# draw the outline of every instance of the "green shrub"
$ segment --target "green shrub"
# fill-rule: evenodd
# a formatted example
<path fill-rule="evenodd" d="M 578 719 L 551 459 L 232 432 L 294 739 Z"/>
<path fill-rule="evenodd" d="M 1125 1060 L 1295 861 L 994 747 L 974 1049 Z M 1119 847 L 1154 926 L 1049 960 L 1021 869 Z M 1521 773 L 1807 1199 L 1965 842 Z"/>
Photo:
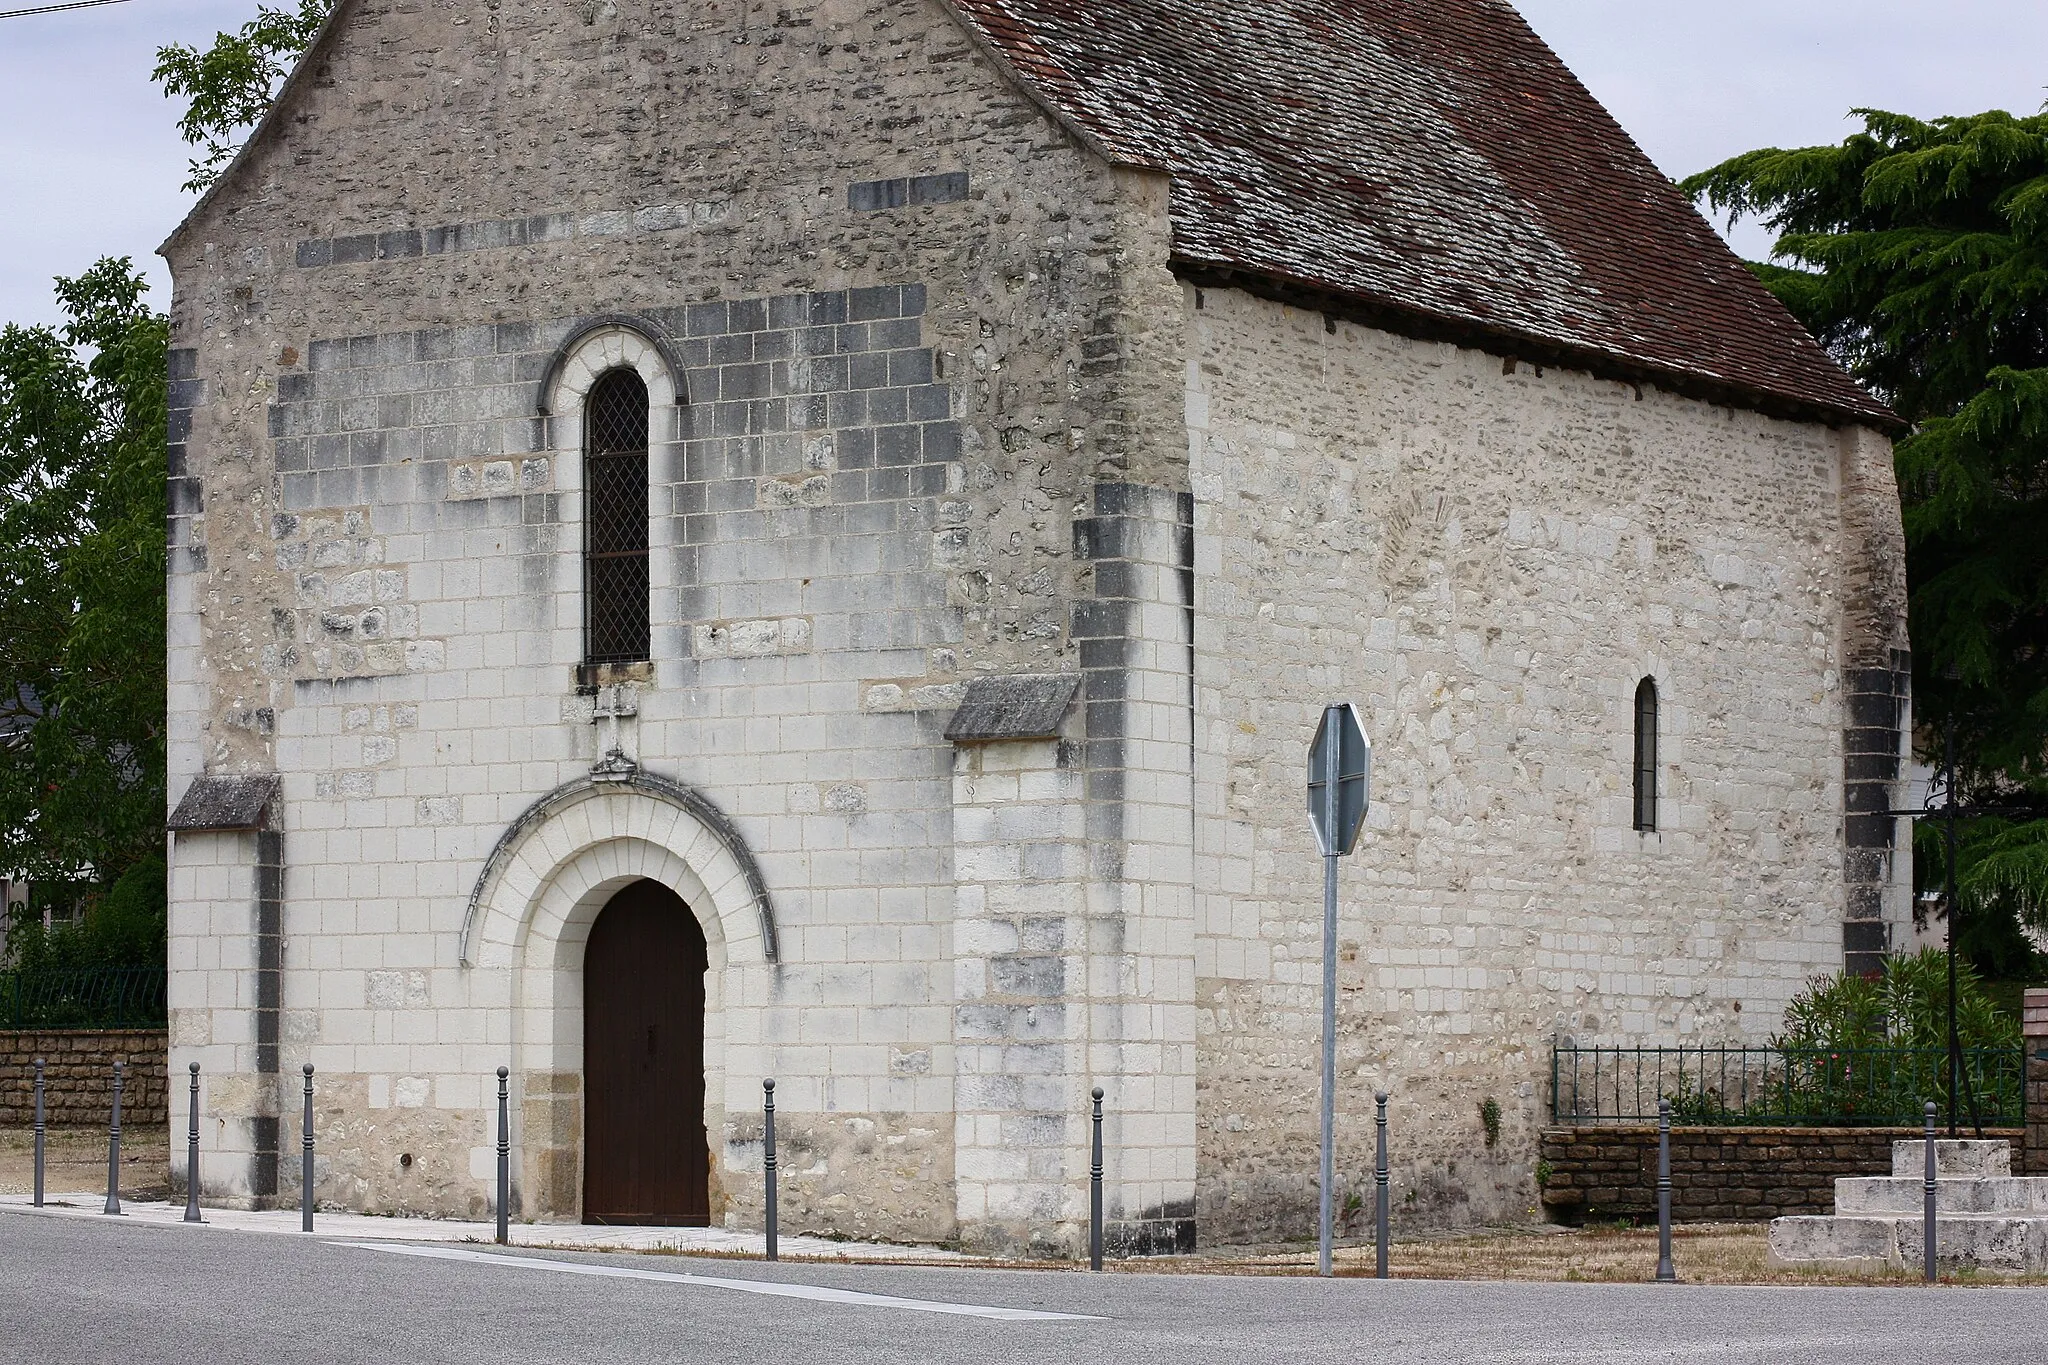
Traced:
<path fill-rule="evenodd" d="M 1948 961 L 1942 950 L 1928 948 L 1913 956 L 1887 955 L 1880 976 L 1867 978 L 1845 974 L 1814 977 L 1786 1009 L 1784 1029 L 1772 1042 L 1780 1048 L 1947 1048 Z M 1955 964 L 1958 1031 L 1963 1049 L 2021 1047 L 2019 1021 L 1999 1009 L 1968 962 L 1959 958 Z"/>
<path fill-rule="evenodd" d="M 1771 1041 L 1784 1056 L 1766 1092 L 1765 1107 L 1792 1114 L 1849 1121 L 1907 1121 L 1929 1099 L 1946 1108 L 1948 1100 L 1948 958 L 1931 947 L 1913 956 L 1888 955 L 1879 976 L 1867 978 L 1843 974 L 1815 977 L 1787 1007 L 1784 1030 Z M 1967 962 L 1955 963 L 1957 1033 L 1963 1050 L 1961 1111 L 2012 1118 L 2020 1112 L 2018 1053 L 2022 1043 L 2017 1019 L 1997 1007 Z"/>

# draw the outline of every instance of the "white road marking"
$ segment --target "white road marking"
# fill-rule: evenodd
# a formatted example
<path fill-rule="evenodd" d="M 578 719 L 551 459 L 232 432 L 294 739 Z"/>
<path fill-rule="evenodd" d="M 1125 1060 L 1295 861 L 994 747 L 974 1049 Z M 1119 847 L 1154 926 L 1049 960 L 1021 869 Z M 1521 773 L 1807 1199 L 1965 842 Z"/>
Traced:
<path fill-rule="evenodd" d="M 791 1283 L 645 1270 L 607 1264 L 583 1263 L 440 1247 L 337 1240 L 329 1245 L 413 1256 L 478 1263 L 523 1270 L 683 1284 L 862 1307 L 891 1308 L 1006 1321 L 1104 1321 L 1101 1317 L 1036 1310 L 924 1300 Z"/>

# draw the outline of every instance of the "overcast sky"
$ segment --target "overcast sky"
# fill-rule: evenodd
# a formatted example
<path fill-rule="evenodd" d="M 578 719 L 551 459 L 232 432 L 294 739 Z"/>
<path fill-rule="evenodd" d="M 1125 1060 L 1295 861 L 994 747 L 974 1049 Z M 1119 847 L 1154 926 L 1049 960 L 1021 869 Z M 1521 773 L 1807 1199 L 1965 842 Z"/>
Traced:
<path fill-rule="evenodd" d="M 1866 104 L 1924 116 L 2002 108 L 2031 114 L 2048 95 L 2048 0 L 1523 0 L 1522 12 L 1667 173 L 1683 176 L 1751 147 L 1835 142 L 1847 134 L 1846 110 Z M 254 13 L 256 0 L 133 0 L 99 8 L 0 21 L 0 321 L 43 322 L 57 318 L 50 277 L 78 272 L 102 255 L 126 254 L 148 264 L 159 308 L 168 304 L 168 278 L 153 251 L 184 213 L 187 152 L 172 126 L 177 111 L 148 80 L 157 46 L 171 42 L 206 43 L 217 29 L 237 27 Z M 1757 255 L 1768 242 L 1754 231 L 1737 234 L 1738 248 Z M 24 7 L 39 0 L 0 0 L 0 10 Z"/>

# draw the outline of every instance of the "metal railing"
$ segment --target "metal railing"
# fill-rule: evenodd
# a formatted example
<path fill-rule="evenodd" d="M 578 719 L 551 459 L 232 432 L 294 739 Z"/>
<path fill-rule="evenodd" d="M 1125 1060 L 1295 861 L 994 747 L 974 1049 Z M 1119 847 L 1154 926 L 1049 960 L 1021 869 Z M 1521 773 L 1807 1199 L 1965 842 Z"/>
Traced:
<path fill-rule="evenodd" d="M 163 1026 L 167 1020 L 166 997 L 167 973 L 162 967 L 0 971 L 0 1029 L 135 1028 Z"/>
<path fill-rule="evenodd" d="M 1671 1101 L 1673 1123 L 1687 1126 L 1918 1126 L 1926 1101 L 1947 1102 L 1948 1053 L 1944 1048 L 1781 1048 L 1765 1046 L 1582 1046 L 1561 1042 L 1554 1046 L 1552 1061 L 1552 1123 L 1564 1125 L 1655 1123 L 1659 1099 Z M 1964 1049 L 1961 1056 L 1959 1111 L 1966 1120 L 1989 1126 L 2019 1126 L 2023 1120 L 2024 1051 L 2019 1048 Z"/>

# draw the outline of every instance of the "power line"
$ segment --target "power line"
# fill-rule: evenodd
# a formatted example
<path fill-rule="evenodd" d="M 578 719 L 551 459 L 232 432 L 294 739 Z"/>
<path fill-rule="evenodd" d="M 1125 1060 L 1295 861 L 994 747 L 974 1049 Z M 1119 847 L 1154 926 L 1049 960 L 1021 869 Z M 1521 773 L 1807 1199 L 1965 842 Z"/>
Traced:
<path fill-rule="evenodd" d="M 0 19 L 31 16 L 104 5 L 127 2 L 124 0 L 68 0 L 68 2 L 37 7 L 5 11 L 0 11 Z"/>

